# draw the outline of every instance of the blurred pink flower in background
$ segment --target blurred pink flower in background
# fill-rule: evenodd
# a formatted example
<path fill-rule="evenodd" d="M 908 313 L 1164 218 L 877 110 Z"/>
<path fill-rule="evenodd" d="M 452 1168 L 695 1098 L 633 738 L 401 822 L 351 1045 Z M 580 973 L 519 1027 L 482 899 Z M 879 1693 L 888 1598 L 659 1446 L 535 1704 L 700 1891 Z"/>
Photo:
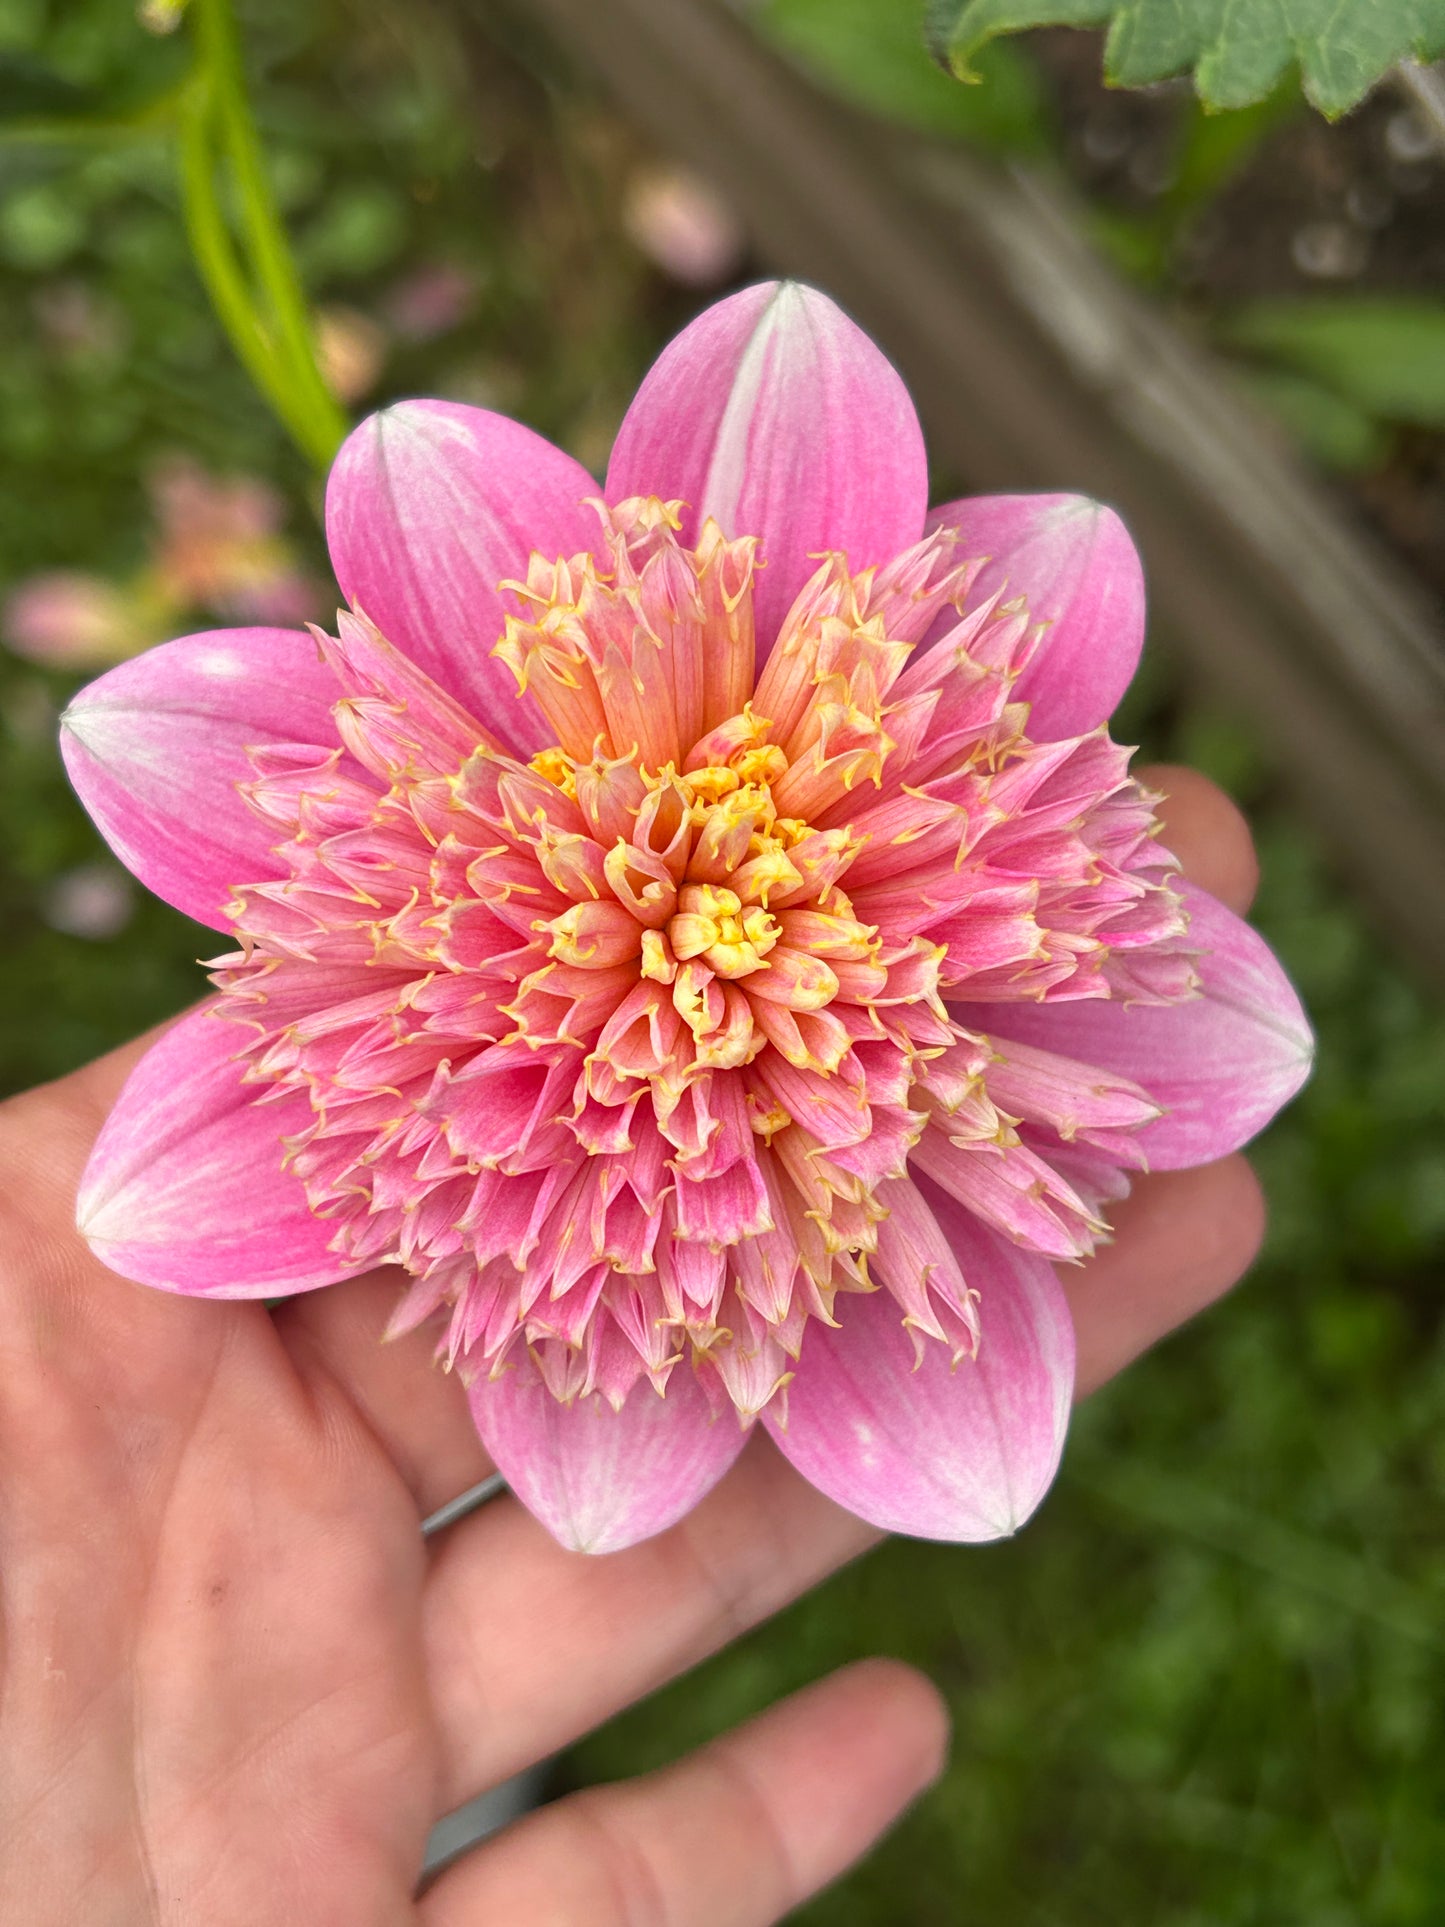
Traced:
<path fill-rule="evenodd" d="M 117 935 L 131 920 L 135 905 L 135 889 L 127 873 L 113 862 L 97 861 L 80 865 L 55 877 L 42 898 L 42 914 L 46 923 L 61 933 L 99 942 Z"/>
<path fill-rule="evenodd" d="M 45 343 L 63 357 L 94 360 L 111 360 L 119 354 L 125 345 L 127 332 L 124 314 L 113 300 L 95 289 L 87 281 L 71 277 L 43 283 L 32 296 L 31 305 Z"/>
<path fill-rule="evenodd" d="M 363 398 L 374 389 L 385 363 L 389 346 L 387 331 L 382 325 L 353 306 L 333 305 L 319 309 L 315 317 L 317 360 L 323 380 L 338 400 L 350 404 Z"/>
<path fill-rule="evenodd" d="M 171 457 L 156 466 L 150 485 L 160 531 L 152 569 L 162 597 L 178 606 L 200 609 L 237 620 L 288 622 L 305 620 L 323 599 L 324 591 L 297 563 L 293 547 L 282 533 L 286 514 L 285 498 L 269 482 L 255 476 L 215 477 L 187 457 Z"/>
<path fill-rule="evenodd" d="M 383 303 L 388 324 L 399 337 L 412 342 L 427 342 L 451 331 L 467 318 L 475 305 L 479 286 L 475 274 L 455 263 L 439 262 L 418 267 L 394 283 Z"/>
<path fill-rule="evenodd" d="M 713 287 L 729 279 L 741 266 L 747 249 L 743 228 L 725 200 L 700 176 L 675 164 L 650 163 L 638 167 L 630 177 L 624 195 L 623 220 L 626 231 L 638 249 L 671 278 L 687 286 Z"/>
<path fill-rule="evenodd" d="M 15 653 L 53 669 L 84 668 L 121 660 L 151 646 L 188 615 L 205 612 L 228 620 L 288 623 L 307 620 L 325 607 L 326 596 L 285 535 L 286 500 L 270 483 L 256 476 L 216 477 L 188 457 L 176 455 L 157 462 L 148 481 L 156 524 L 149 563 L 124 583 L 72 569 L 43 572 L 22 581 L 10 592 L 0 618 L 5 641 Z"/>
<path fill-rule="evenodd" d="M 3 618 L 4 638 L 14 652 L 40 664 L 60 669 L 92 667 L 125 658 L 159 639 L 164 625 L 152 626 L 143 619 L 134 595 L 102 577 L 77 571 L 48 571 L 26 579 L 15 588 L 6 602 Z"/>

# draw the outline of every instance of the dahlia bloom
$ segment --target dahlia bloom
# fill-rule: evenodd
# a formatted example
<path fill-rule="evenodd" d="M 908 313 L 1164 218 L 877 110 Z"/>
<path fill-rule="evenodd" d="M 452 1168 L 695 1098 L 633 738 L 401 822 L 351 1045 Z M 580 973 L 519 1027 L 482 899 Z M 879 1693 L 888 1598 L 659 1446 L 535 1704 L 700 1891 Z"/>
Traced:
<path fill-rule="evenodd" d="M 661 355 L 620 429 L 605 488 L 527 428 L 478 408 L 415 400 L 373 415 L 345 443 L 330 478 L 326 521 L 345 610 L 332 637 L 261 628 L 187 636 L 113 670 L 80 694 L 64 719 L 70 775 L 116 852 L 150 888 L 232 940 L 213 966 L 216 996 L 170 1029 L 134 1072 L 99 1139 L 80 1194 L 81 1229 L 110 1266 L 153 1287 L 225 1298 L 297 1293 L 387 1262 L 399 1268 L 394 1333 L 431 1323 L 444 1361 L 463 1373 L 482 1440 L 519 1497 L 567 1545 L 607 1551 L 672 1524 L 726 1471 L 756 1421 L 815 1486 L 880 1527 L 962 1541 L 1008 1533 L 1035 1507 L 1056 1470 L 1072 1392 L 1073 1332 L 1054 1266 L 1088 1254 L 1135 1171 L 1213 1160 L 1254 1134 L 1305 1079 L 1311 1038 L 1297 999 L 1259 937 L 1180 876 L 1105 721 L 1135 669 L 1144 619 L 1138 558 L 1114 514 L 1074 496 L 986 497 L 928 512 L 922 435 L 896 371 L 828 299 L 798 286 L 761 285 L 713 306 Z"/>

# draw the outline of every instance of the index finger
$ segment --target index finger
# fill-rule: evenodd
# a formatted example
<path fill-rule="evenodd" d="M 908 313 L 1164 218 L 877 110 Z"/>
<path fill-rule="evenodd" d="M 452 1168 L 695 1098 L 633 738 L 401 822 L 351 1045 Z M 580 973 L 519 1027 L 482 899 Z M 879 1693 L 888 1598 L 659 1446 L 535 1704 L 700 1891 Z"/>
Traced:
<path fill-rule="evenodd" d="M 857 1663 L 798 1693 L 678 1763 L 636 1781 L 584 1789 L 521 1820 L 445 1873 L 420 1903 L 425 1927 L 469 1927 L 481 1921 L 548 1921 L 556 1927 L 628 1927 L 640 1921 L 687 1923 L 687 1927 L 768 1927 L 845 1870 L 942 1770 L 947 1718 L 938 1693 L 918 1673 L 893 1661 L 876 1660 Z"/>

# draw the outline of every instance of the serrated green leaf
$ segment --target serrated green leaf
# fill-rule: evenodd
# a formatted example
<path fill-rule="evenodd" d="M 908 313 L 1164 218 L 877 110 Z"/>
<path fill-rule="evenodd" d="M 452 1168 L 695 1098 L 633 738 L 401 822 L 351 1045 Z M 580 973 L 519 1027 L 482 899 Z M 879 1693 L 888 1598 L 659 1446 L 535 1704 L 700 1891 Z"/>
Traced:
<path fill-rule="evenodd" d="M 1300 371 L 1371 415 L 1386 420 L 1433 427 L 1445 426 L 1445 303 L 1416 298 L 1329 297 L 1255 302 L 1234 312 L 1221 327 L 1222 338 L 1231 345 Z"/>
<path fill-rule="evenodd" d="M 1201 98 L 1210 109 L 1239 108 L 1265 99 L 1284 76 L 1297 67 L 1306 97 L 1330 118 L 1351 109 L 1389 68 L 1403 59 L 1431 60 L 1445 53 L 1445 0 L 1051 0 L 930 0 L 926 28 L 935 53 L 963 79 L 975 78 L 972 64 L 979 50 L 996 36 L 1047 25 L 1108 26 L 1104 63 L 1106 79 L 1115 86 L 1137 87 L 1191 72 Z"/>

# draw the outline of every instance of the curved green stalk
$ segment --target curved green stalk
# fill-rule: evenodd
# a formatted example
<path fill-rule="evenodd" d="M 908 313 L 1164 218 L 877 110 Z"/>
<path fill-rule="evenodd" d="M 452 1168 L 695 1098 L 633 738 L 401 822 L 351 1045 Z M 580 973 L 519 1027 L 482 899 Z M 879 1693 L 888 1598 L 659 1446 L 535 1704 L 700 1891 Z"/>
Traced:
<path fill-rule="evenodd" d="M 247 371 L 294 435 L 297 427 L 271 345 L 256 313 L 215 192 L 214 161 L 209 135 L 210 117 L 204 79 L 198 76 L 180 117 L 178 138 L 183 212 L 193 256 L 219 320 Z"/>
<path fill-rule="evenodd" d="M 346 419 L 319 373 L 305 296 L 271 190 L 245 90 L 239 43 L 228 0 L 197 0 L 197 66 L 180 119 L 180 171 L 185 218 L 192 249 L 216 311 L 240 359 L 299 447 L 318 468 L 328 465 L 347 429 Z M 223 165 L 227 166 L 239 205 L 244 249 L 239 252 L 223 209 L 219 180 Z"/>

